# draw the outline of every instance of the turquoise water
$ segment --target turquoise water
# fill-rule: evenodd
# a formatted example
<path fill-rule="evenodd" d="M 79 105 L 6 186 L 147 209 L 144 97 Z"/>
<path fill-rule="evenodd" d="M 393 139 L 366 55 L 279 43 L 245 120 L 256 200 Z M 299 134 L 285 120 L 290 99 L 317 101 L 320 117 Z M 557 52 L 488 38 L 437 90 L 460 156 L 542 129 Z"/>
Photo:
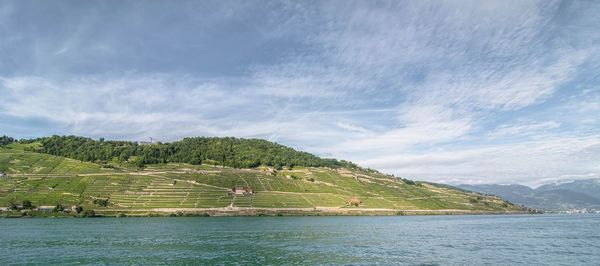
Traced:
<path fill-rule="evenodd" d="M 545 215 L 491 216 L 410 216 L 388 217 L 232 217 L 148 218 L 48 219 L 0 219 L 0 265 L 27 264 L 96 264 L 104 265 L 129 264 L 143 265 L 156 264 L 236 264 L 241 265 L 294 264 L 363 265 L 367 264 L 440 265 L 600 265 L 600 215 Z"/>

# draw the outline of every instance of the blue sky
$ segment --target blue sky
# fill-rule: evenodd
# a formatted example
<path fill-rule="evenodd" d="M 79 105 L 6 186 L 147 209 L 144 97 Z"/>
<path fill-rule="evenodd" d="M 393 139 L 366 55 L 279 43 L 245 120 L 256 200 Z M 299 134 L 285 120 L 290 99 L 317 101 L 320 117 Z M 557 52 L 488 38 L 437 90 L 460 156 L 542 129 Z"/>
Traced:
<path fill-rule="evenodd" d="M 227 136 L 262 138 L 327 157 L 346 159 L 386 172 L 414 179 L 450 183 L 521 183 L 533 185 L 566 180 L 600 177 L 600 2 L 593 1 L 203 1 L 0 1 L 0 133 L 24 139 L 61 133 L 113 139 L 146 140 L 149 136 L 168 142 L 188 136 Z"/>

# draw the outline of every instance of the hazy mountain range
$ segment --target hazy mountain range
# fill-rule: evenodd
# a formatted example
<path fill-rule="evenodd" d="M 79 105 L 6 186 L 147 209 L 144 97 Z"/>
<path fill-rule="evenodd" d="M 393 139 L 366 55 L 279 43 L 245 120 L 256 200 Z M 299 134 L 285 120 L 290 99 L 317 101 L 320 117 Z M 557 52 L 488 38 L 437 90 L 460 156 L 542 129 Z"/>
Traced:
<path fill-rule="evenodd" d="M 588 179 L 586 180 L 579 180 L 566 183 L 547 184 L 534 189 L 527 186 L 517 184 L 503 185 L 494 184 L 476 185 L 457 185 L 462 189 L 487 194 L 499 196 L 511 202 L 533 208 L 545 210 L 553 210 L 586 209 L 600 210 L 600 179 Z"/>

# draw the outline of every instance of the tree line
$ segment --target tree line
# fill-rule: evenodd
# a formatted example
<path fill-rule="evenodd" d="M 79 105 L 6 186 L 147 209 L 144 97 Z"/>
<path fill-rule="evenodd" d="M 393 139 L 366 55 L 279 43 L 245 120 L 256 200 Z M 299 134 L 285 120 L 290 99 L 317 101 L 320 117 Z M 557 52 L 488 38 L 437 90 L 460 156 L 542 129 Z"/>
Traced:
<path fill-rule="evenodd" d="M 17 141 L 13 138 L 9 137 L 5 135 L 4 135 L 0 137 L 0 146 L 7 145 L 15 142 Z"/>
<path fill-rule="evenodd" d="M 27 140 L 23 140 L 19 142 L 41 142 L 41 147 L 35 149 L 35 151 L 79 160 L 100 163 L 121 162 L 129 162 L 141 167 L 147 164 L 167 163 L 171 162 L 180 163 L 221 165 L 236 168 L 251 168 L 263 165 L 279 168 L 284 167 L 305 166 L 309 167 L 358 168 L 357 164 L 347 161 L 321 158 L 309 153 L 298 151 L 286 146 L 260 139 L 248 139 L 229 137 L 193 137 L 170 143 L 141 144 L 129 141 L 107 141 L 102 138 L 98 140 L 76 136 L 60 136 L 56 136 Z"/>

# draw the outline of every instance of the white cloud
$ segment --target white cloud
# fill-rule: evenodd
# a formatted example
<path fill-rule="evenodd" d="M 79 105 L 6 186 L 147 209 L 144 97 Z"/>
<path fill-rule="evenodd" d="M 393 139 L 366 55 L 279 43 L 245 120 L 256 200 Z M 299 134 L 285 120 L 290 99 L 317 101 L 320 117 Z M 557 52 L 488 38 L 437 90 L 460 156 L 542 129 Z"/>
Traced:
<path fill-rule="evenodd" d="M 456 118 L 445 109 L 438 106 L 409 106 L 400 110 L 397 121 L 400 125 L 384 132 L 373 133 L 348 140 L 335 145 L 335 144 L 326 148 L 340 154 L 365 153 L 371 154 L 397 152 L 409 148 L 414 145 L 424 144 L 431 145 L 455 140 L 460 137 L 468 133 L 471 128 L 471 121 L 467 118 Z"/>
<path fill-rule="evenodd" d="M 598 68 L 598 49 L 593 41 L 600 36 L 594 29 L 598 18 L 576 19 L 578 13 L 577 7 L 552 1 L 393 2 L 321 2 L 311 5 L 296 2 L 270 3 L 266 19 L 251 16 L 252 4 L 241 6 L 215 5 L 212 16 L 197 16 L 192 4 L 184 13 L 187 20 L 178 21 L 183 35 L 157 27 L 157 36 L 174 38 L 169 44 L 145 38 L 144 49 L 132 57 L 119 51 L 133 52 L 130 42 L 112 34 L 96 39 L 92 46 L 125 59 L 115 63 L 116 70 L 80 73 L 67 70 L 87 66 L 96 71 L 102 64 L 82 64 L 80 57 L 90 63 L 88 42 L 78 35 L 80 28 L 67 28 L 68 37 L 53 42 L 46 36 L 32 60 L 32 72 L 0 73 L 0 115 L 12 121 L 38 119 L 48 122 L 61 133 L 122 138 L 137 140 L 151 136 L 166 141 L 197 135 L 251 137 L 266 138 L 323 155 L 347 159 L 405 177 L 448 182 L 536 182 L 598 175 L 598 109 L 597 78 L 581 79 L 582 73 L 593 72 Z M 112 32 L 117 29 L 97 29 L 94 22 L 86 20 L 85 32 Z M 227 70 L 211 75 L 195 68 L 210 69 L 225 65 Z M 0 41 L 0 50 L 10 48 L 8 38 L 22 38 L 15 33 Z M 153 63 L 143 52 L 157 57 L 159 67 L 145 68 Z M 156 22 L 136 13 L 135 23 Z M 215 52 L 218 59 L 201 64 Z M 68 73 L 50 71 L 53 64 Z M 0 6 L 0 15 L 8 12 L 6 6 Z M 239 52 L 242 59 L 228 56 Z"/>
<path fill-rule="evenodd" d="M 135 75 L 116 79 L 91 77 L 61 81 L 55 81 L 39 77 L 0 78 L 0 91 L 4 97 L 0 109 L 0 115 L 19 118 L 39 118 L 70 129 L 66 134 L 79 134 L 89 136 L 129 136 L 136 139 L 152 136 L 165 141 L 174 140 L 182 137 L 199 135 L 274 138 L 289 139 L 304 143 L 313 141 L 320 138 L 331 138 L 342 130 L 323 119 L 311 108 L 290 102 L 287 95 L 264 95 L 253 90 L 255 84 L 251 79 L 234 88 L 227 87 L 231 82 L 226 80 L 210 81 L 203 81 L 182 77 L 176 78 L 164 76 L 143 76 Z M 308 96 L 297 101 L 306 103 L 313 98 L 320 99 L 322 95 Z M 288 103 L 287 107 L 281 103 Z"/>
<path fill-rule="evenodd" d="M 600 135 L 578 138 L 568 137 L 556 137 L 549 139 L 508 144 L 491 145 L 472 148 L 446 149 L 429 153 L 400 153 L 396 155 L 369 159 L 364 164 L 380 169 L 384 169 L 401 176 L 417 177 L 440 182 L 464 183 L 468 182 L 489 183 L 510 183 L 517 182 L 532 185 L 538 185 L 546 181 L 579 176 L 585 176 L 600 177 L 600 169 L 595 162 L 600 161 Z"/>
<path fill-rule="evenodd" d="M 337 122 L 336 125 L 337 126 L 340 128 L 350 131 L 358 132 L 363 133 L 369 133 L 369 130 L 363 127 L 357 126 L 353 124 L 345 122 Z"/>
<path fill-rule="evenodd" d="M 540 122 L 526 123 L 514 125 L 503 125 L 499 126 L 492 132 L 488 134 L 491 138 L 495 138 L 511 136 L 531 136 L 539 133 L 558 128 L 560 127 L 560 123 L 553 121 L 546 121 L 544 122 Z"/>

